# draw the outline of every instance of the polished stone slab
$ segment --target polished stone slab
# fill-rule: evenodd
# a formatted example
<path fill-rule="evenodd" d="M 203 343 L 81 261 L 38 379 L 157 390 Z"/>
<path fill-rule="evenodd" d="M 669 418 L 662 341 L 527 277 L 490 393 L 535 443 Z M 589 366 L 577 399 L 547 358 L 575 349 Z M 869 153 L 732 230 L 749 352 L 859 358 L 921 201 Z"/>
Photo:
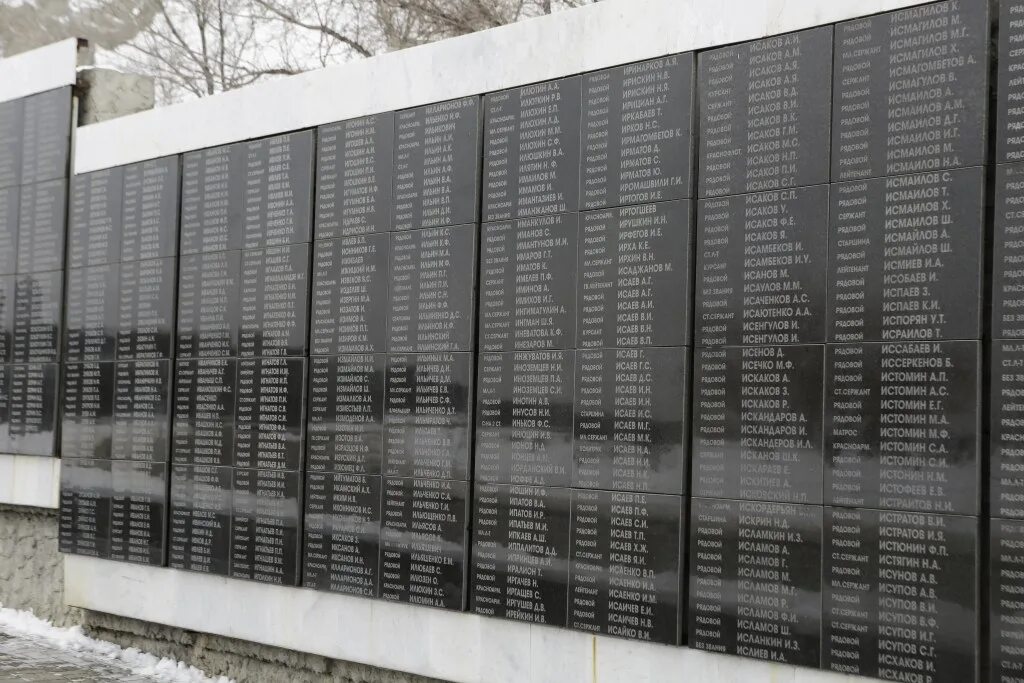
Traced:
<path fill-rule="evenodd" d="M 11 399 L 10 388 L 11 365 L 4 363 L 0 365 L 0 447 L 9 454 L 12 450 L 12 443 L 10 437 L 10 403 Z"/>
<path fill-rule="evenodd" d="M 110 516 L 112 492 L 111 461 L 73 458 L 61 460 L 61 483 L 58 528 L 58 547 L 60 552 L 104 558 L 109 557 L 111 536 Z"/>
<path fill-rule="evenodd" d="M 16 454 L 47 456 L 56 455 L 57 431 L 59 426 L 58 405 L 60 365 L 56 363 L 9 364 L 9 452 Z"/>
<path fill-rule="evenodd" d="M 64 268 L 64 256 L 66 237 L 67 180 L 61 178 L 54 180 L 22 186 L 20 190 L 19 213 L 19 228 L 17 248 L 17 272 L 22 273 L 49 271 Z"/>
<path fill-rule="evenodd" d="M 121 276 L 121 264 L 114 263 L 77 269 L 68 269 L 67 274 L 67 289 L 64 310 L 66 330 L 62 347 L 64 361 L 106 361 L 115 359 L 120 322 L 118 312 Z"/>
<path fill-rule="evenodd" d="M 982 618 L 987 628 L 988 642 L 987 665 L 989 672 L 989 680 L 1004 683 L 1020 680 L 1024 669 L 1024 652 L 1021 648 L 1022 630 L 1024 623 L 1024 601 L 1021 597 L 1021 567 L 1024 562 L 1024 522 L 993 518 L 989 523 L 987 576 L 985 580 L 988 611 Z"/>
<path fill-rule="evenodd" d="M 466 608 L 467 549 L 469 518 L 469 482 L 433 479 L 383 478 L 380 568 L 380 597 L 387 600 L 460 611 Z"/>
<path fill-rule="evenodd" d="M 824 502 L 842 506 L 976 515 L 981 513 L 982 421 L 982 350 L 980 342 L 959 341 L 828 345 L 826 352 L 825 389 L 825 453 Z"/>
<path fill-rule="evenodd" d="M 1024 339 L 1024 272 L 1018 267 L 1024 258 L 1024 241 L 1019 238 L 1024 232 L 1024 213 L 1018 208 L 1024 201 L 1024 164 L 999 164 L 995 170 L 992 254 L 991 333 L 994 338 L 1009 339 Z"/>
<path fill-rule="evenodd" d="M 692 443 L 693 472 L 692 479 L 693 495 L 705 497 L 808 503 L 822 502 L 824 346 L 819 345 L 799 346 L 731 347 L 712 349 L 696 349 L 694 356 L 694 405 L 699 407 L 694 416 Z"/>
<path fill-rule="evenodd" d="M 131 164 L 124 167 L 123 224 L 121 251 L 121 260 L 126 262 L 170 257 L 178 255 L 179 213 L 179 202 L 181 186 L 181 157 L 173 156 Z"/>
<path fill-rule="evenodd" d="M 121 166 L 72 177 L 70 184 L 70 212 L 67 241 L 67 268 L 78 268 L 120 262 L 123 230 L 123 210 L 124 170 Z"/>
<path fill-rule="evenodd" d="M 167 540 L 167 518 L 169 487 L 169 465 L 165 463 L 151 463 L 124 461 L 111 462 L 112 488 L 110 523 L 110 559 L 156 566 L 163 566 L 166 562 Z"/>
<path fill-rule="evenodd" d="M 821 506 L 735 501 L 694 498 L 691 507 L 688 566 L 688 644 L 691 648 L 818 668 L 821 649 L 821 624 L 831 616 L 823 617 L 821 609 L 822 575 L 822 510 Z"/>
<path fill-rule="evenodd" d="M 229 574 L 231 551 L 231 536 L 233 469 L 229 467 L 185 466 L 175 464 L 171 470 L 170 511 L 168 534 L 168 565 L 174 568 L 225 576 Z"/>
<path fill-rule="evenodd" d="M 580 214 L 570 213 L 484 224 L 481 231 L 479 341 L 481 350 L 494 352 L 515 350 L 570 349 L 576 344 L 577 295 L 578 285 L 577 257 Z"/>
<path fill-rule="evenodd" d="M 11 362 L 13 355 L 14 331 L 14 318 L 16 287 L 16 277 L 12 275 L 0 276 L 0 363 Z"/>
<path fill-rule="evenodd" d="M 692 196 L 692 183 L 695 128 L 695 54 L 690 52 L 611 68 L 584 75 L 581 132 L 580 209 L 590 209 L 683 199 Z"/>
<path fill-rule="evenodd" d="M 575 355 L 574 429 L 572 487 L 653 493 L 682 494 L 686 492 L 689 468 L 689 423 L 690 349 L 683 347 L 662 347 L 589 350 L 578 350 Z"/>
<path fill-rule="evenodd" d="M 582 90 L 582 76 L 574 76 L 484 95 L 484 156 L 482 200 L 482 221 L 494 221 L 578 211 L 579 205 Z"/>
<path fill-rule="evenodd" d="M 996 120 L 995 133 L 996 163 L 1004 163 L 1024 161 L 1024 138 L 1020 133 L 1024 126 L 1024 113 L 1018 105 L 1024 93 L 1017 75 L 1024 64 L 1024 57 L 1017 46 L 1024 29 L 1021 23 L 1021 15 L 1024 10 L 1024 4 L 1019 0 L 1002 0 L 998 5 L 998 45 L 996 53 L 996 84 L 997 94 L 993 116 Z"/>
<path fill-rule="evenodd" d="M 240 356 L 304 356 L 308 350 L 309 281 L 310 271 L 311 246 L 308 242 L 264 249 L 249 249 L 242 252 L 239 297 L 240 306 L 238 352 Z"/>
<path fill-rule="evenodd" d="M 978 574 L 980 565 L 979 520 L 974 517 L 826 507 L 824 513 L 822 580 L 822 668 L 842 673 L 896 680 L 931 680 L 937 683 L 978 681 L 980 653 Z"/>
<path fill-rule="evenodd" d="M 371 598 L 378 597 L 379 571 L 381 504 L 381 477 L 335 473 L 310 473 L 305 478 L 305 487 L 303 530 L 303 586 L 317 590 L 357 595 Z"/>
<path fill-rule="evenodd" d="M 570 548 L 571 490 L 566 488 L 476 484 L 473 495 L 472 561 L 471 565 L 469 610 L 477 614 L 555 626 L 567 627 L 567 618 Z"/>
<path fill-rule="evenodd" d="M 830 195 L 828 298 L 828 338 L 831 342 L 978 339 L 981 333 L 984 226 L 984 168 L 969 168 L 832 184 Z"/>
<path fill-rule="evenodd" d="M 184 256 L 180 259 L 177 309 L 176 356 L 181 357 L 224 357 L 237 355 L 240 318 L 241 251 L 226 251 L 214 253 Z"/>
<path fill-rule="evenodd" d="M 112 444 L 110 457 L 117 459 L 152 462 L 165 462 L 169 461 L 171 425 L 171 360 L 156 360 L 119 361 L 116 365 Z"/>
<path fill-rule="evenodd" d="M 670 201 L 586 212 L 581 214 L 578 244 L 578 276 L 576 302 L 576 347 L 581 348 L 644 346 L 681 346 L 691 344 L 693 256 L 693 231 L 692 206 L 690 201 Z"/>
<path fill-rule="evenodd" d="M 945 1 L 836 24 L 835 75 L 832 132 L 832 181 L 918 172 L 983 164 L 986 158 L 987 111 L 989 96 L 989 57 L 990 23 L 988 2 Z"/>
<path fill-rule="evenodd" d="M 22 185 L 67 177 L 69 173 L 69 162 L 71 155 L 71 132 L 76 122 L 72 121 L 73 107 L 73 87 L 67 86 L 50 90 L 24 98 L 24 109 L 20 181 Z"/>
<path fill-rule="evenodd" d="M 267 357 L 238 359 L 237 365 L 234 466 L 240 468 L 295 470 L 302 469 L 305 435 L 306 411 L 306 358 Z"/>
<path fill-rule="evenodd" d="M 395 112 L 377 114 L 317 127 L 317 175 L 314 234 L 317 240 L 385 232 L 391 229 L 392 194 L 395 136 Z"/>
<path fill-rule="evenodd" d="M 575 351 L 538 351 L 497 354 L 481 353 L 478 358 L 474 475 L 475 482 L 568 487 L 572 480 L 573 458 L 573 407 Z"/>
<path fill-rule="evenodd" d="M 476 95 L 400 111 L 395 113 L 395 144 L 392 199 L 393 229 L 399 230 L 467 224 L 476 222 L 479 217 L 479 194 L 481 151 L 481 99 Z"/>
<path fill-rule="evenodd" d="M 189 152 L 182 156 L 182 168 L 180 222 L 180 254 L 185 255 L 242 249 L 243 196 L 245 183 L 245 144 L 239 143 Z"/>
<path fill-rule="evenodd" d="M 115 388 L 115 362 L 87 362 L 83 363 L 65 363 L 63 371 L 62 407 L 60 417 L 61 457 L 109 459 L 111 455 L 111 444 L 113 436 L 113 419 Z"/>
<path fill-rule="evenodd" d="M 1024 407 L 1019 400 L 1024 394 L 1024 342 L 1012 340 L 994 340 L 992 344 L 989 395 L 989 470 L 988 495 L 990 512 L 993 517 L 1024 519 L 1024 449 L 1019 445 L 1024 438 Z"/>
<path fill-rule="evenodd" d="M 117 355 L 119 360 L 166 358 L 173 356 L 175 348 L 175 319 L 178 266 L 176 257 L 163 258 L 122 263 L 120 267 L 120 289 L 118 316 Z"/>
<path fill-rule="evenodd" d="M 829 185 L 814 186 L 701 200 L 697 208 L 697 237 L 695 343 L 705 346 L 824 343 L 827 300 L 825 290 L 828 253 Z"/>
<path fill-rule="evenodd" d="M 372 354 L 327 356 L 314 356 L 310 358 L 309 383 L 309 408 L 306 465 L 307 472 L 334 472 L 355 475 L 380 475 L 384 459 L 384 423 L 387 362 L 386 353 Z"/>
<path fill-rule="evenodd" d="M 176 465 L 232 466 L 234 457 L 235 411 L 237 383 L 235 358 L 201 358 L 197 359 L 178 359 L 175 365 L 172 461 Z"/>
<path fill-rule="evenodd" d="M 60 355 L 63 314 L 63 270 L 17 275 L 15 287 L 14 332 L 12 358 L 14 362 L 42 362 L 57 361 Z"/>
<path fill-rule="evenodd" d="M 0 274 L 10 274 L 16 272 L 17 258 L 17 246 L 19 231 L 19 214 L 20 190 L 16 185 L 0 189 Z M 2 126 L 3 114 L 0 112 L 0 126 Z M 2 152 L 0 152 L 0 159 L 4 158 Z M 4 104 L 0 104 L 1 110 Z"/>
<path fill-rule="evenodd" d="M 316 241 L 314 247 L 312 297 L 310 320 L 310 354 L 315 355 L 327 355 L 347 353 L 374 353 L 387 351 L 387 321 L 389 286 L 389 263 L 391 240 L 388 234 L 366 234 Z"/>
<path fill-rule="evenodd" d="M 829 181 L 829 153 L 833 36 L 831 25 L 770 37 L 699 53 L 697 70 L 700 125 L 698 159 L 698 197 L 709 197 L 818 184 Z"/>
<path fill-rule="evenodd" d="M 294 471 L 249 469 L 235 467 L 233 471 L 231 534 L 231 577 L 251 580 L 279 585 L 298 585 L 300 574 L 301 517 L 302 513 L 301 486 L 301 473 Z"/>
<path fill-rule="evenodd" d="M 312 220 L 314 147 L 313 130 L 306 130 L 247 142 L 244 147 L 244 165 L 239 171 L 244 177 L 240 238 L 242 249 L 270 247 L 310 241 Z"/>
<path fill-rule="evenodd" d="M 24 98 L 18 98 L 0 102 L 0 187 L 17 187 L 21 182 L 21 165 L 24 119 Z"/>

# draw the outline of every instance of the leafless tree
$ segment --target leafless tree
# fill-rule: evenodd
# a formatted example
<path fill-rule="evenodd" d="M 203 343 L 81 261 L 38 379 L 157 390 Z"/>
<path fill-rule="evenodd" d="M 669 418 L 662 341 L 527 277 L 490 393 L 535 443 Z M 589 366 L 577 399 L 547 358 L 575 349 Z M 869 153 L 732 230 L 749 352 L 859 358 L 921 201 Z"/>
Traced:
<path fill-rule="evenodd" d="M 0 56 L 8 56 L 69 37 L 86 38 L 95 46 L 105 49 L 114 49 L 131 39 L 152 23 L 157 11 L 157 3 L 153 0 L 36 0 L 17 4 L 0 2 Z"/>

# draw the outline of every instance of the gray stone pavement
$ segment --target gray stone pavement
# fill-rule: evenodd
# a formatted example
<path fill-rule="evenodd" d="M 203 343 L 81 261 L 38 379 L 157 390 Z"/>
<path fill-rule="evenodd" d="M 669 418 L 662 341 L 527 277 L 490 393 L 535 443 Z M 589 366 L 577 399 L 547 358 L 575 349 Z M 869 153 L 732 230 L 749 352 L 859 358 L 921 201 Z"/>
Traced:
<path fill-rule="evenodd" d="M 93 654 L 60 649 L 40 639 L 19 635 L 13 635 L 0 630 L 0 683 L 46 683 L 50 682 L 71 683 L 104 683 L 109 682 L 132 683 L 151 683 L 157 679 L 133 674 L 118 662 L 105 659 Z"/>

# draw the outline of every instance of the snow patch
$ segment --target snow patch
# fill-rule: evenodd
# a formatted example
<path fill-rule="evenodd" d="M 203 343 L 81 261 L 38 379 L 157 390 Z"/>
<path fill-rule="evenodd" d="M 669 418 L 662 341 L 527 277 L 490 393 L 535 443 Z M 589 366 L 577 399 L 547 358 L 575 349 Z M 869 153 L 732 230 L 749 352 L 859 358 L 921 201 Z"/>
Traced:
<path fill-rule="evenodd" d="M 161 658 L 134 648 L 124 648 L 112 643 L 91 638 L 85 635 L 79 625 L 67 628 L 54 627 L 51 622 L 40 619 L 31 612 L 5 608 L 0 603 L 0 629 L 9 633 L 37 638 L 60 649 L 85 653 L 118 662 L 130 669 L 132 674 L 148 676 L 165 683 L 235 683 L 223 675 L 215 678 L 206 676 L 203 671 L 170 658 Z"/>

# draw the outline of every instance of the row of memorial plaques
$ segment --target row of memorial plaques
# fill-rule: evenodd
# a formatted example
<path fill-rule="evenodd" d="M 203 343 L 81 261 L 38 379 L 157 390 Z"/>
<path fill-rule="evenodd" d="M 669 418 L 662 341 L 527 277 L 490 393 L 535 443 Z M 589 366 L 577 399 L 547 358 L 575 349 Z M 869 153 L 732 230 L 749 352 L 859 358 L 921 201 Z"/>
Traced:
<path fill-rule="evenodd" d="M 64 267 L 64 256 L 67 192 L 67 180 L 62 177 L 49 181 L 0 189 L 0 273 L 30 273 L 57 270 Z"/>
<path fill-rule="evenodd" d="M 72 86 L 67 86 L 22 98 L 0 102 L 0 188 L 23 185 L 67 177 L 70 156 L 72 121 Z"/>
<path fill-rule="evenodd" d="M 47 456 L 54 455 L 57 443 L 58 425 L 58 404 L 60 366 L 56 363 L 30 363 L 26 364 L 0 364 L 0 453 Z"/>

